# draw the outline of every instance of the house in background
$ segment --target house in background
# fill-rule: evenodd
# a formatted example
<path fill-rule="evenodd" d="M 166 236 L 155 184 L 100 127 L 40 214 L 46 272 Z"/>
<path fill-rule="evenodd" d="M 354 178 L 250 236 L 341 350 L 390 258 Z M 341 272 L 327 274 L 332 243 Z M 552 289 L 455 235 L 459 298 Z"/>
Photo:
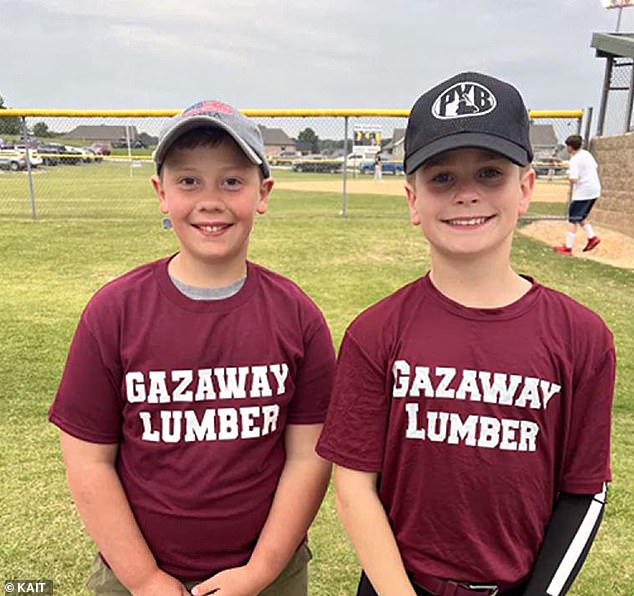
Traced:
<path fill-rule="evenodd" d="M 312 154 L 312 143 L 305 141 L 296 141 L 295 149 L 298 154 L 303 156 Z"/>
<path fill-rule="evenodd" d="M 85 143 L 102 144 L 114 147 L 126 147 L 129 139 L 130 146 L 135 148 L 144 147 L 154 147 L 158 142 L 158 137 L 149 134 L 145 132 L 139 132 L 135 126 L 101 125 L 81 125 L 64 135 L 64 139 L 75 141 L 81 141 Z"/>
<path fill-rule="evenodd" d="M 268 128 L 262 125 L 258 125 L 262 135 L 267 158 L 278 157 L 282 152 L 287 153 L 296 153 L 296 141 L 292 139 L 280 128 Z"/>
<path fill-rule="evenodd" d="M 383 147 L 382 151 L 390 155 L 390 160 L 395 161 L 402 162 L 404 158 L 404 148 L 405 128 L 394 128 L 391 141 Z"/>
<path fill-rule="evenodd" d="M 64 138 L 70 140 L 78 140 L 90 143 L 94 142 L 105 143 L 113 143 L 127 138 L 126 131 L 126 126 L 108 125 L 80 125 L 68 133 L 64 134 Z M 139 138 L 139 134 L 135 126 L 127 126 L 128 134 L 131 142 L 135 141 Z"/>
<path fill-rule="evenodd" d="M 549 124 L 537 124 L 531 123 L 529 132 L 530 140 L 534 154 L 534 160 L 537 161 L 557 157 L 562 145 L 556 135 L 553 125 Z"/>

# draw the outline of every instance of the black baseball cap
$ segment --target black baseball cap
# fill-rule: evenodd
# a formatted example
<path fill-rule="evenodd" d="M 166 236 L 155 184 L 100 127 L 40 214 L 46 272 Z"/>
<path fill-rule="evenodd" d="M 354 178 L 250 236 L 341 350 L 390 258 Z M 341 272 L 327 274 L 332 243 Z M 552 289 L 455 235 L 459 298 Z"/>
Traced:
<path fill-rule="evenodd" d="M 404 169 L 407 174 L 411 174 L 427 160 L 441 153 L 458 148 L 480 148 L 498 153 L 520 166 L 527 166 L 533 160 L 533 152 L 530 144 L 528 111 L 518 90 L 510 84 L 488 75 L 474 72 L 464 72 L 454 76 L 424 93 L 414 104 L 409 117 L 405 135 L 405 150 Z"/>

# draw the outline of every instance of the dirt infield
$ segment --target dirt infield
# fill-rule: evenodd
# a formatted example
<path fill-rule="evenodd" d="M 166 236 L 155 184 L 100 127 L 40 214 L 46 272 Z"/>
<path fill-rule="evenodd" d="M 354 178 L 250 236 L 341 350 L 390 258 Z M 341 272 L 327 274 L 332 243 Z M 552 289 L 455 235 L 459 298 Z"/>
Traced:
<path fill-rule="evenodd" d="M 634 238 L 599 226 L 593 226 L 597 235 L 601 238 L 601 242 L 597 248 L 587 253 L 581 252 L 587 238 L 583 232 L 578 232 L 573 250 L 573 257 L 585 258 L 623 268 L 634 269 Z M 551 246 L 562 245 L 565 240 L 567 228 L 565 221 L 537 221 L 519 228 L 518 232 Z"/>
<path fill-rule="evenodd" d="M 377 194 L 384 195 L 405 196 L 404 187 L 405 180 L 403 176 L 393 178 L 385 178 L 381 181 L 364 178 L 351 178 L 347 180 L 347 193 L 352 194 Z M 303 191 L 335 192 L 342 193 L 342 180 L 327 180 L 281 181 L 276 183 L 276 189 Z M 538 180 L 535 195 L 532 201 L 545 202 L 557 202 L 566 203 L 568 184 L 557 182 L 549 182 Z"/>

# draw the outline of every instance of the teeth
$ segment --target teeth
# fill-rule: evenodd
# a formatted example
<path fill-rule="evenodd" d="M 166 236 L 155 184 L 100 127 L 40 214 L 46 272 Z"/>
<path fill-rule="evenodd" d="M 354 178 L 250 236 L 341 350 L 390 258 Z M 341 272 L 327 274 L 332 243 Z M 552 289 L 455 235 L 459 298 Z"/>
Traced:
<path fill-rule="evenodd" d="M 479 225 L 485 223 L 488 219 L 485 217 L 481 217 L 479 218 L 462 219 L 448 220 L 451 225 L 465 226 L 474 225 Z"/>
<path fill-rule="evenodd" d="M 223 229 L 224 226 L 220 225 L 215 225 L 211 226 L 205 225 L 206 226 L 201 226 L 202 230 L 208 233 L 214 233 L 219 231 Z"/>

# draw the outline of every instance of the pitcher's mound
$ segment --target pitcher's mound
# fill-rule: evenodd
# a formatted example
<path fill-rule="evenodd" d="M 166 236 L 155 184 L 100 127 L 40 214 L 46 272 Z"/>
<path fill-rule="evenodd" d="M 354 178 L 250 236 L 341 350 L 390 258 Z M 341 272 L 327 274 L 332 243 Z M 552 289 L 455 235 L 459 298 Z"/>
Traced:
<path fill-rule="evenodd" d="M 585 258 L 623 268 L 634 269 L 634 239 L 624 234 L 601 227 L 592 225 L 595 232 L 602 242 L 593 250 L 588 252 L 581 252 L 588 238 L 582 230 L 578 230 L 572 258 Z M 547 221 L 537 221 L 518 228 L 518 232 L 554 247 L 564 245 L 567 231 L 567 223 L 563 221 Z"/>

